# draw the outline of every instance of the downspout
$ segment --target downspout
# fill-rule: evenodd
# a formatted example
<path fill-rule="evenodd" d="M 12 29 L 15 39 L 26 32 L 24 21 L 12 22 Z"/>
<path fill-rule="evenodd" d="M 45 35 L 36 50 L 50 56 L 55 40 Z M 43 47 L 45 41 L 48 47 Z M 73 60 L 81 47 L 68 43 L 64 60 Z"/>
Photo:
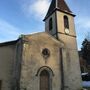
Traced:
<path fill-rule="evenodd" d="M 57 9 L 55 12 L 55 17 L 56 29 L 56 39 L 58 39 L 58 25 L 57 21 L 58 23 L 57 18 Z M 58 8 L 58 0 L 56 0 L 55 4 L 55 8 Z"/>
<path fill-rule="evenodd" d="M 56 25 L 55 29 L 56 27 L 56 33 L 55 31 L 56 37 L 57 40 L 58 38 L 58 28 L 57 24 L 58 26 L 57 21 L 57 10 L 55 13 L 55 25 L 56 23 L 55 27 Z"/>
<path fill-rule="evenodd" d="M 21 61 L 20 62 L 19 75 L 19 90 L 21 90 L 21 82 L 20 84 L 21 77 L 21 73 L 22 67 L 23 55 L 23 49 L 24 39 L 24 35 L 21 35 L 20 40 L 20 57 Z"/>
<path fill-rule="evenodd" d="M 62 48 L 60 48 L 60 68 L 61 72 L 60 70 L 61 74 L 61 90 L 64 90 L 64 70 L 63 63 L 63 59 Z"/>
<path fill-rule="evenodd" d="M 18 90 L 20 90 L 20 83 L 21 75 L 22 63 L 22 58 L 23 46 L 23 37 L 20 38 L 20 44 L 19 42 L 20 46 L 20 56 L 19 69 L 19 85 Z"/>
<path fill-rule="evenodd" d="M 17 82 L 16 90 L 20 90 L 20 81 L 21 69 L 22 56 L 22 45 L 23 41 L 22 43 L 22 38 L 19 38 L 19 40 L 16 46 L 16 57 L 17 63 L 16 61 L 17 67 L 16 65 L 16 70 L 18 70 L 17 73 L 18 71 L 18 75 L 17 77 L 16 75 L 17 79 L 16 83 Z"/>

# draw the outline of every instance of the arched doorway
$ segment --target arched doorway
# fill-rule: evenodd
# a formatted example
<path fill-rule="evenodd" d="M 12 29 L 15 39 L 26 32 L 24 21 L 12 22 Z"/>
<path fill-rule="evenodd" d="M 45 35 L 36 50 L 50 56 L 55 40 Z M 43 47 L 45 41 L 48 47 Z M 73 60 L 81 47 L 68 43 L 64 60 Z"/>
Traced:
<path fill-rule="evenodd" d="M 50 90 L 50 75 L 48 71 L 47 70 L 43 70 L 40 74 L 40 90 Z"/>

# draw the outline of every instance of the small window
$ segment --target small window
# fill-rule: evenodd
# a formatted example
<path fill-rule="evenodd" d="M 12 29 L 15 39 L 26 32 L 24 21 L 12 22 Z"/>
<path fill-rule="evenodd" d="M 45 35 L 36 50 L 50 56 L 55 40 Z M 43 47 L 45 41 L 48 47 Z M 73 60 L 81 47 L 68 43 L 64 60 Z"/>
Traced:
<path fill-rule="evenodd" d="M 0 80 L 0 90 L 1 90 L 2 84 L 2 80 Z"/>
<path fill-rule="evenodd" d="M 66 16 L 64 16 L 64 28 L 70 29 L 69 28 L 69 24 L 68 17 Z"/>
<path fill-rule="evenodd" d="M 49 30 L 51 31 L 53 27 L 52 17 L 51 19 L 50 17 L 49 24 Z"/>
<path fill-rule="evenodd" d="M 50 52 L 49 49 L 45 48 L 44 50 L 43 48 L 42 54 L 44 58 L 48 58 L 50 56 Z"/>

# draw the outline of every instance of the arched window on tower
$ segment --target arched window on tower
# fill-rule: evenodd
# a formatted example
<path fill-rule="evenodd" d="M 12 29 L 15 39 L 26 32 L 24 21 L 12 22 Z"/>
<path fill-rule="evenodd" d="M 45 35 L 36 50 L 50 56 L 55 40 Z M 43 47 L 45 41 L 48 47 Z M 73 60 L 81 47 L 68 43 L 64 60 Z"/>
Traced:
<path fill-rule="evenodd" d="M 53 22 L 51 17 L 49 20 L 49 31 L 51 31 L 53 27 Z"/>
<path fill-rule="evenodd" d="M 50 90 L 50 75 L 48 71 L 47 70 L 43 70 L 40 74 L 40 90 Z"/>
<path fill-rule="evenodd" d="M 68 17 L 66 16 L 64 16 L 64 28 L 70 29 L 69 28 L 69 24 Z"/>

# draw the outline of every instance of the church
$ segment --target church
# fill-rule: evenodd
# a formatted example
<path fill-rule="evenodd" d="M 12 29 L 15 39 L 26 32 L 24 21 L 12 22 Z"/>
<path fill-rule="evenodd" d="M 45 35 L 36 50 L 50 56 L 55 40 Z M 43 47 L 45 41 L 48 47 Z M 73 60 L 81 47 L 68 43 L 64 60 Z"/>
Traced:
<path fill-rule="evenodd" d="M 52 1 L 49 8 L 47 13 L 43 21 L 45 22 L 45 32 L 38 33 L 27 35 L 22 35 L 19 39 L 12 41 L 1 43 L 0 44 L 0 90 L 81 90 L 82 87 L 81 82 L 82 84 L 81 75 L 79 61 L 78 51 L 77 49 L 76 34 L 75 30 L 74 19 L 75 15 L 73 13 L 69 8 L 65 1 L 66 0 L 52 0 Z"/>

